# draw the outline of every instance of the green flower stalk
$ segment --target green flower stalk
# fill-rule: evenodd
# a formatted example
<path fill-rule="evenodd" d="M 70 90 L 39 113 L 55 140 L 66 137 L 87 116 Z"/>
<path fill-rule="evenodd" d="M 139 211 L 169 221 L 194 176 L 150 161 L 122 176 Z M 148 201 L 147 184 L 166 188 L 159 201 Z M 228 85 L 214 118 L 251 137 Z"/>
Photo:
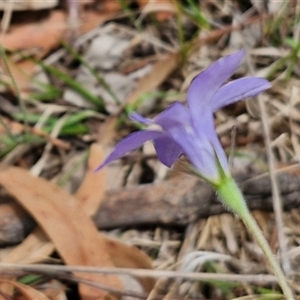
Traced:
<path fill-rule="evenodd" d="M 233 74 L 240 64 L 245 52 L 242 50 L 220 59 L 196 76 L 189 88 L 187 94 L 188 108 L 179 102 L 175 102 L 168 108 L 160 113 L 153 119 L 148 119 L 134 112 L 128 116 L 133 120 L 146 125 L 146 129 L 132 133 L 118 143 L 112 152 L 96 170 L 100 170 L 106 165 L 123 156 L 128 152 L 138 148 L 146 141 L 152 140 L 159 160 L 168 167 L 172 166 L 181 155 L 185 155 L 193 172 L 208 181 L 216 190 L 222 202 L 235 214 L 241 218 L 249 230 L 255 237 L 264 252 L 278 279 L 279 284 L 288 300 L 294 299 L 293 295 L 277 262 L 268 244 L 255 220 L 251 215 L 240 191 L 231 175 L 227 159 L 214 127 L 213 113 L 223 107 L 247 97 L 253 97 L 272 86 L 266 79 L 257 77 L 247 77 L 238 79 L 225 83 Z"/>
<path fill-rule="evenodd" d="M 218 195 L 223 203 L 235 214 L 240 217 L 249 230 L 256 239 L 264 253 L 266 258 L 271 266 L 278 281 L 287 300 L 293 300 L 294 298 L 293 294 L 290 288 L 287 283 L 284 275 L 274 255 L 271 250 L 269 245 L 257 223 L 249 211 L 242 194 L 236 183 L 232 177 L 224 178 L 223 182 L 217 186 L 214 186 Z"/>

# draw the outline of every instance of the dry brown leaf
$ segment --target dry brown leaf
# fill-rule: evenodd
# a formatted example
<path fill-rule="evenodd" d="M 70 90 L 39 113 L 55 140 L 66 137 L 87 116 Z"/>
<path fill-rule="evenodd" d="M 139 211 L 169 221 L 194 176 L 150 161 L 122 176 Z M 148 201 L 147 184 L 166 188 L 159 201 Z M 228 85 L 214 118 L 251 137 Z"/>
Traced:
<path fill-rule="evenodd" d="M 140 97 L 144 94 L 148 92 L 152 91 L 160 85 L 167 77 L 178 65 L 180 58 L 180 54 L 177 52 L 168 55 L 162 59 L 157 62 L 149 73 L 138 82 L 137 87 L 134 91 L 130 93 L 126 101 L 125 100 L 125 105 L 129 103 L 133 103 Z"/>
<path fill-rule="evenodd" d="M 79 202 L 79 209 L 91 215 L 95 214 L 105 193 L 105 173 L 101 171 L 95 173 L 94 171 L 101 161 L 103 161 L 104 156 L 102 151 L 102 147 L 98 144 L 92 144 L 90 151 L 90 155 L 87 172 L 83 182 L 74 196 L 78 199 L 84 202 Z M 109 247 L 112 261 L 116 267 L 131 268 L 152 268 L 151 261 L 148 256 L 136 248 L 122 243 L 116 240 L 111 239 L 105 236 L 103 236 Z"/>
<path fill-rule="evenodd" d="M 60 41 L 67 35 L 69 30 L 71 30 L 67 14 L 65 12 L 58 10 L 53 10 L 48 18 L 40 22 L 11 26 L 10 30 L 8 33 L 0 35 L 0 43 L 4 48 L 12 50 L 18 50 L 27 49 L 25 50 L 37 49 L 35 58 L 39 59 L 43 57 L 51 50 L 59 46 Z M 10 62 L 9 65 L 10 71 L 18 85 L 19 91 L 25 91 L 30 88 L 31 77 L 36 71 L 36 63 L 31 60 L 24 60 L 16 63 Z M 78 32 L 81 34 L 85 33 L 100 25 L 114 16 L 115 11 L 106 11 L 96 12 L 91 10 L 87 10 L 81 15 L 81 19 L 78 20 L 79 28 Z"/>
<path fill-rule="evenodd" d="M 177 11 L 177 9 L 174 3 L 168 0 L 157 0 L 154 2 L 149 1 L 145 5 L 145 1 L 141 0 L 138 1 L 142 7 L 144 5 L 146 6 L 144 7 L 142 11 L 141 16 L 147 15 L 153 13 L 155 13 L 157 20 L 161 22 L 166 20 L 175 15 Z"/>
<path fill-rule="evenodd" d="M 87 171 L 83 182 L 75 194 L 76 198 L 80 200 L 78 204 L 80 210 L 84 211 L 87 215 L 91 216 L 95 214 L 97 209 L 98 209 L 105 192 L 105 174 L 103 170 L 95 173 L 94 170 L 104 158 L 102 146 L 98 144 L 93 144 L 90 150 L 90 154 Z M 135 247 L 127 245 L 116 240 L 103 236 L 104 239 L 109 248 L 111 259 L 116 267 L 129 268 L 152 268 L 152 263 L 148 256 Z M 140 278 L 139 280 L 145 291 L 150 292 L 154 285 L 154 280 L 150 278 Z"/>
<path fill-rule="evenodd" d="M 10 251 L 1 261 L 1 263 L 23 263 L 28 264 L 33 263 L 37 263 L 42 261 L 52 254 L 55 249 L 54 245 L 45 235 L 40 228 L 36 228 L 32 233 L 27 236 L 25 240 Z M 8 295 L 13 295 L 13 289 L 12 285 L 0 283 L 0 290 L 4 293 Z"/>
<path fill-rule="evenodd" d="M 37 58 L 44 56 L 49 50 L 57 46 L 62 36 L 62 31 L 55 34 L 53 32 L 49 32 L 51 37 L 53 33 L 53 39 L 49 37 L 49 41 L 43 45 L 45 37 L 48 33 L 43 32 L 39 35 L 39 30 L 36 29 L 36 34 L 33 25 L 24 25 L 11 33 L 0 36 L 0 43 L 4 48 L 13 50 L 30 49 L 37 47 L 40 51 L 38 53 Z M 17 84 L 19 90 L 23 92 L 28 92 L 32 81 L 32 76 L 36 71 L 36 63 L 31 60 L 22 60 L 15 63 L 15 62 L 8 60 L 9 73 L 11 74 Z M 7 69 L 0 60 L 0 66 L 5 70 Z M 14 90 L 12 83 L 11 85 L 11 89 Z M 27 34 L 31 37 L 32 38 L 28 38 Z M 59 14 L 57 18 L 59 22 Z M 8 77 L 9 77 L 7 70 L 6 72 Z M 30 33 L 31 29 L 33 32 Z M 35 25 L 36 27 L 39 25 Z"/>
<path fill-rule="evenodd" d="M 63 198 L 62 194 L 58 196 L 54 193 L 46 190 L 41 190 L 36 187 L 39 198 L 42 192 L 48 195 L 52 194 L 56 201 L 67 201 L 68 197 L 72 198 L 68 203 L 77 206 L 76 211 L 79 211 L 81 215 L 90 216 L 94 214 L 100 203 L 105 191 L 104 178 L 104 173 L 100 172 L 94 173 L 94 169 L 103 159 L 102 146 L 95 144 L 91 146 L 91 150 L 87 173 L 83 182 L 76 194 L 77 198 L 83 201 L 80 202 L 70 196 L 65 196 L 65 200 L 60 200 L 57 198 Z M 115 267 L 132 268 L 152 268 L 152 263 L 148 256 L 135 247 L 127 245 L 115 240 L 109 238 L 105 236 L 101 236 L 103 242 L 109 250 L 110 257 Z M 52 243 L 47 241 L 38 229 L 28 236 L 26 240 L 15 249 L 5 260 L 7 262 L 23 262 L 24 257 L 24 253 L 32 252 L 30 256 L 32 261 L 40 259 L 46 250 L 51 251 L 51 247 Z M 150 278 L 140 278 L 139 280 L 145 291 L 149 292 L 153 288 L 154 280 Z M 29 181 L 31 179 L 31 175 L 25 171 L 17 168 L 12 168 L 14 173 L 20 171 L 22 173 L 26 172 Z M 27 185 L 28 192 L 34 197 L 37 193 Z M 53 229 L 52 235 L 55 235 L 55 229 L 61 232 L 57 234 L 63 233 L 57 225 Z M 67 205 L 61 204 L 60 208 L 69 211 Z M 24 205 L 34 217 L 35 213 Z M 40 199 L 40 203 L 47 201 L 48 197 L 44 199 Z M 99 247 L 97 254 L 101 256 L 101 250 Z M 51 215 L 51 210 L 44 209 L 44 213 L 47 210 Z M 51 226 L 51 220 L 49 220 L 47 226 Z M 0 171 L 0 182 L 3 183 L 1 175 Z M 45 185 L 49 184 L 41 179 Z M 32 177 L 35 181 L 40 179 Z M 32 184 L 38 186 L 38 182 Z M 57 218 L 53 217 L 56 219 L 52 222 L 56 222 Z M 11 193 L 17 197 L 17 194 Z M 54 187 L 51 185 L 50 190 Z M 68 238 L 65 242 L 69 242 Z M 82 216 L 83 220 L 86 217 Z M 84 264 L 83 262 L 77 264 Z M 28 205 L 34 205 L 34 204 L 34 203 Z M 26 262 L 29 263 L 28 259 Z M 46 232 L 48 231 L 44 228 Z"/>
<path fill-rule="evenodd" d="M 148 256 L 137 248 L 133 246 L 127 245 L 118 241 L 104 236 L 106 242 L 109 246 L 110 252 L 111 257 L 113 262 L 116 267 L 125 268 L 135 268 L 152 269 L 152 263 Z M 155 282 L 154 278 L 144 278 L 140 277 L 138 280 L 141 284 L 146 292 L 150 292 L 154 286 Z"/>
<path fill-rule="evenodd" d="M 39 228 L 36 228 L 31 234 L 27 236 L 22 243 L 18 245 L 6 256 L 0 262 L 13 263 L 19 263 L 28 264 L 37 263 L 42 261 L 48 258 L 50 254 L 55 250 L 54 246 Z"/>
<path fill-rule="evenodd" d="M 0 38 L 0 42 L 4 48 L 12 50 L 29 49 L 37 47 L 44 51 L 48 51 L 54 47 L 57 46 L 65 31 L 67 27 L 67 17 L 66 13 L 57 10 L 53 10 L 48 18 L 41 22 L 31 23 L 19 26 L 13 27 L 12 25 L 10 32 L 6 34 L 3 34 Z"/>
<path fill-rule="evenodd" d="M 122 8 L 119 2 L 117 1 L 106 0 L 102 0 L 101 3 L 101 9 L 102 11 L 111 12 L 116 12 L 121 10 Z"/>
<path fill-rule="evenodd" d="M 114 17 L 116 12 L 120 10 L 105 10 L 97 11 L 93 10 L 89 10 L 84 12 L 81 16 L 81 20 L 79 20 L 80 26 L 79 31 L 81 35 L 90 31 L 96 27 L 99 26 L 110 19 Z"/>
<path fill-rule="evenodd" d="M 54 243 L 57 250 L 68 265 L 79 265 L 109 267 L 114 266 L 109 255 L 110 251 L 102 235 L 98 232 L 91 219 L 78 208 L 76 198 L 68 194 L 54 185 L 41 178 L 34 178 L 28 171 L 15 167 L 8 167 L 0 171 L 0 183 L 6 188 L 8 192 L 14 196 L 19 203 L 27 209 L 40 225 Z M 123 288 L 117 276 L 106 276 L 99 274 L 78 274 L 78 277 L 98 282 L 104 285 L 118 289 Z M 80 285 L 80 292 L 83 299 L 104 299 L 109 296 L 107 292 L 85 285 Z"/>
<path fill-rule="evenodd" d="M 9 61 L 8 62 L 9 70 L 18 86 L 19 91 L 23 91 L 27 92 L 31 82 L 32 82 L 31 77 L 35 71 L 36 69 L 36 64 L 32 61 L 28 61 L 24 60 L 26 61 L 21 61 L 16 64 Z M 2 67 L 5 71 L 6 69 L 3 65 L 0 59 L 0 67 Z M 12 91 L 14 89 L 12 84 L 11 83 L 11 87 Z"/>
<path fill-rule="evenodd" d="M 99 161 L 103 160 L 103 154 L 99 145 L 92 145 L 91 147 L 87 173 L 85 178 L 77 193 L 78 193 L 77 198 L 82 201 L 78 203 L 85 213 L 91 212 L 87 215 L 92 215 L 98 207 L 104 192 L 104 179 L 103 172 L 94 173 L 93 171 Z M 20 263 L 26 263 L 28 264 L 41 262 L 47 258 L 55 249 L 54 245 L 39 228 L 36 228 L 24 241 L 13 249 L 1 262 Z M 1 284 L 0 289 L 8 295 L 12 295 L 13 291 L 11 285 L 5 285 Z M 96 193 L 93 194 L 94 189 Z M 103 191 L 101 195 L 101 190 Z"/>
<path fill-rule="evenodd" d="M 75 197 L 79 200 L 78 203 L 79 209 L 86 213 L 89 217 L 90 216 L 94 215 L 99 207 L 104 195 L 105 191 L 105 178 L 103 170 L 97 172 L 93 172 L 97 166 L 104 158 L 101 145 L 97 144 L 93 144 L 90 148 L 90 152 L 88 164 L 87 169 L 84 180 L 79 188 L 75 194 Z"/>
<path fill-rule="evenodd" d="M 19 290 L 20 293 L 26 297 L 26 299 L 31 300 L 50 300 L 50 299 L 40 292 L 27 285 L 22 284 L 12 280 L 2 279 L 0 279 L 0 283 L 2 284 L 6 284 L 11 285 L 18 290 Z"/>
<path fill-rule="evenodd" d="M 101 0 L 101 10 L 107 12 L 117 12 L 122 10 L 122 6 L 118 0 Z M 147 3 L 148 1 L 143 0 L 139 0 L 138 3 L 140 8 L 144 7 Z"/>

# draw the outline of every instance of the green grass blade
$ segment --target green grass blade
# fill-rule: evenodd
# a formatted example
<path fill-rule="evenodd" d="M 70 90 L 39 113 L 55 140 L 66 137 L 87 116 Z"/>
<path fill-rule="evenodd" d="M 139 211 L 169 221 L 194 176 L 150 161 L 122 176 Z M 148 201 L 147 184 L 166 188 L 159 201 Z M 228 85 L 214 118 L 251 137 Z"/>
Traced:
<path fill-rule="evenodd" d="M 97 106 L 97 108 L 101 110 L 101 111 L 105 111 L 105 107 L 103 99 L 95 95 L 82 85 L 80 84 L 74 79 L 62 71 L 57 68 L 54 67 L 46 64 L 40 61 L 36 61 L 36 63 L 42 67 L 43 69 L 62 81 L 63 82 L 68 86 L 73 89 L 87 100 Z"/>
<path fill-rule="evenodd" d="M 66 50 L 84 66 L 88 69 L 91 74 L 96 78 L 98 82 L 108 93 L 113 99 L 114 100 L 116 104 L 120 105 L 121 103 L 120 99 L 117 96 L 113 91 L 110 86 L 105 80 L 99 73 L 97 70 L 96 70 L 84 59 L 83 58 L 77 51 L 67 44 L 66 43 L 62 43 Z"/>
<path fill-rule="evenodd" d="M 28 123 L 27 125 L 26 114 L 27 116 L 26 108 L 25 104 L 21 96 L 19 89 L 11 71 L 8 63 L 8 59 L 5 50 L 1 44 L 0 45 L 0 56 L 2 59 L 7 72 L 10 78 L 14 89 L 16 93 L 19 105 L 21 111 L 24 116 L 24 119 L 25 131 L 27 131 Z"/>

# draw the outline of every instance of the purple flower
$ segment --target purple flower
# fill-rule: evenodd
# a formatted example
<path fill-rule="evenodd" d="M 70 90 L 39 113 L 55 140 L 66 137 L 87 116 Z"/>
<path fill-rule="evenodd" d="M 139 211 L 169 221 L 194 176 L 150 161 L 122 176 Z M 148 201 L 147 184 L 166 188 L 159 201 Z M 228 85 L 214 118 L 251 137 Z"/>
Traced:
<path fill-rule="evenodd" d="M 128 152 L 139 147 L 145 142 L 149 140 L 153 141 L 159 160 L 164 164 L 170 168 L 180 155 L 184 154 L 196 170 L 198 172 L 211 183 L 217 185 L 222 181 L 222 176 L 230 176 L 227 158 L 219 140 L 214 127 L 213 113 L 219 109 L 247 97 L 253 97 L 271 86 L 269 82 L 263 78 L 253 77 L 242 78 L 225 83 L 233 74 L 239 66 L 244 55 L 244 51 L 242 50 L 220 59 L 195 77 L 190 86 L 187 93 L 188 108 L 178 102 L 173 103 L 170 107 L 160 113 L 153 119 L 148 119 L 136 113 L 132 113 L 129 117 L 133 120 L 147 125 L 147 129 L 135 132 L 129 135 L 117 144 L 114 150 L 96 170 L 121 157 Z"/>

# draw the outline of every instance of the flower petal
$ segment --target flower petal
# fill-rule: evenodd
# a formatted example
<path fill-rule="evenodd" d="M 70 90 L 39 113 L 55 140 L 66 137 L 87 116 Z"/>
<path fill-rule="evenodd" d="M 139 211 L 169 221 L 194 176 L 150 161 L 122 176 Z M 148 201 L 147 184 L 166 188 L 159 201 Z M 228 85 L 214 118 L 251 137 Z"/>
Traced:
<path fill-rule="evenodd" d="M 203 162 L 205 170 L 204 172 L 202 171 L 204 177 L 211 180 L 216 182 L 218 181 L 219 173 L 216 158 L 217 157 L 222 168 L 224 173 L 229 173 L 229 168 L 227 158 L 214 127 L 214 123 L 213 114 L 209 112 L 204 113 L 206 114 L 202 114 L 201 118 L 198 123 L 200 129 L 194 129 L 197 130 L 198 135 L 197 139 L 200 140 L 201 146 L 201 152 L 203 156 Z"/>
<path fill-rule="evenodd" d="M 213 113 L 223 107 L 248 97 L 253 97 L 265 90 L 271 87 L 271 84 L 267 80 L 263 78 L 253 77 L 247 78 L 241 78 L 228 83 L 222 87 L 218 91 L 213 98 L 211 105 L 212 105 Z"/>
<path fill-rule="evenodd" d="M 208 110 L 212 99 L 223 83 L 228 80 L 239 66 L 242 59 L 244 55 L 244 51 L 242 50 L 231 55 L 221 58 L 195 77 L 190 86 L 187 93 L 187 99 L 188 103 L 191 113 L 191 115 L 195 123 L 197 123 L 197 119 L 203 110 Z"/>
<path fill-rule="evenodd" d="M 129 114 L 129 118 L 134 121 L 137 122 L 141 123 L 145 125 L 149 125 L 153 123 L 152 122 L 150 119 L 144 117 L 136 112 L 133 112 Z"/>
<path fill-rule="evenodd" d="M 182 150 L 180 146 L 170 138 L 166 135 L 165 136 L 161 135 L 163 136 L 154 139 L 154 145 L 158 158 L 162 163 L 168 167 L 171 167 L 174 163 L 179 157 L 182 153 Z M 148 125 L 159 124 L 152 120 L 144 117 L 135 112 L 134 112 L 129 115 L 129 116 L 132 120 L 137 121 L 146 125 Z M 164 117 L 158 115 L 158 119 L 164 119 Z"/>
<path fill-rule="evenodd" d="M 98 171 L 103 167 L 111 162 L 120 158 L 126 154 L 127 153 L 141 146 L 145 141 L 156 139 L 164 136 L 165 135 L 161 132 L 157 131 L 144 130 L 142 131 L 138 131 L 133 133 L 129 135 L 118 143 L 114 149 L 110 154 L 104 161 L 103 163 L 98 166 L 94 171 Z"/>
<path fill-rule="evenodd" d="M 154 144 L 156 151 L 158 157 L 161 162 L 168 167 L 171 167 L 174 163 L 180 156 L 182 153 L 182 148 L 175 142 L 171 138 L 167 137 L 159 137 L 154 140 Z"/>
<path fill-rule="evenodd" d="M 160 125 L 163 129 L 167 131 L 170 127 L 176 126 L 179 124 L 182 126 L 186 125 L 189 126 L 191 125 L 191 119 L 188 110 L 179 102 L 174 102 L 173 104 L 156 116 L 153 120 L 154 123 Z"/>
<path fill-rule="evenodd" d="M 213 181 L 217 182 L 219 178 L 219 173 L 216 161 L 215 160 L 215 154 L 217 154 L 225 173 L 228 170 L 227 159 L 214 129 L 213 114 L 209 111 L 205 111 L 199 120 L 200 128 L 195 128 L 190 117 L 189 113 L 181 103 L 175 101 L 175 103 L 156 117 L 153 121 L 160 125 L 174 141 L 196 169 L 205 177 L 213 182 Z M 161 146 L 163 153 L 163 143 Z"/>

